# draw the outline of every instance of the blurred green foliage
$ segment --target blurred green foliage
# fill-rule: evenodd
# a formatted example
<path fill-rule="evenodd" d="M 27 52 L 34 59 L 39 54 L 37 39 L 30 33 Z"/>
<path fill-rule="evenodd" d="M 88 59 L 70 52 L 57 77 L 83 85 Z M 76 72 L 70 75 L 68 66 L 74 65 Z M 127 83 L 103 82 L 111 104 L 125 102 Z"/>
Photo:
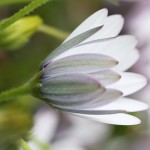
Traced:
<path fill-rule="evenodd" d="M 20 85 L 24 83 L 34 75 L 39 69 L 41 63 L 44 58 L 54 49 L 62 42 L 55 38 L 37 32 L 30 40 L 27 44 L 13 52 L 7 51 L 7 49 L 0 47 L 0 92 Z M 26 97 L 21 97 L 15 102 L 5 105 L 0 106 L 0 150 L 17 150 L 17 145 L 20 138 L 24 138 L 28 135 L 33 123 L 33 116 L 35 112 L 38 107 L 38 102 L 30 96 L 24 96 Z M 94 12 L 104 7 L 108 6 L 108 4 L 101 0 L 65 0 L 54 0 L 39 8 L 35 11 L 30 14 L 33 15 L 38 15 L 42 18 L 43 22 L 47 24 L 58 28 L 62 30 L 70 32 L 78 25 L 88 16 Z M 24 6 L 23 2 L 29 1 L 31 0 L 23 0 L 22 3 L 18 3 L 17 0 L 11 1 L 13 5 L 7 5 L 10 0 L 0 1 L 0 18 L 3 19 L 8 17 L 12 15 Z M 131 129 L 135 127 L 124 127 L 114 126 L 111 133 L 110 137 L 117 136 L 128 136 L 128 132 L 136 135 L 137 130 L 135 131 Z"/>
<path fill-rule="evenodd" d="M 23 97 L 19 97 L 10 103 L 5 104 L 1 104 L 0 109 L 0 148 L 2 148 L 4 150 L 17 150 L 17 148 L 19 145 L 20 139 L 23 138 L 28 139 L 29 132 L 32 127 L 33 123 L 33 115 L 36 110 L 36 102 L 33 97 L 29 96 L 21 96 Z"/>

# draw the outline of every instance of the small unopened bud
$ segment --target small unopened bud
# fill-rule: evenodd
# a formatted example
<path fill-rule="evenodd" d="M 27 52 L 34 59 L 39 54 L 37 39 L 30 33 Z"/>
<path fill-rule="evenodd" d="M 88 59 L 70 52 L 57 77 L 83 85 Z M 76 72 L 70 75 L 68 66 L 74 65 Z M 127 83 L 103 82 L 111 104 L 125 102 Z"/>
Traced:
<path fill-rule="evenodd" d="M 0 32 L 0 47 L 12 50 L 12 49 L 16 49 L 25 45 L 29 40 L 31 36 L 35 33 L 38 28 L 42 23 L 42 19 L 40 17 L 36 16 L 28 16 L 30 17 L 25 17 L 17 21 L 4 30 L 5 31 Z"/>

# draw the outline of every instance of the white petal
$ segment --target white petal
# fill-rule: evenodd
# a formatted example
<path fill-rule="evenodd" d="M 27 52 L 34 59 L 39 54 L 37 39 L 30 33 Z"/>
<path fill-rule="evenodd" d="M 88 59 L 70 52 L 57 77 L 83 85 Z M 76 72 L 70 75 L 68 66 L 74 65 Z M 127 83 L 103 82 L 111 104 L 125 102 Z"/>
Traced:
<path fill-rule="evenodd" d="M 89 74 L 93 75 L 97 80 L 99 80 L 100 83 L 105 86 L 108 85 L 109 85 L 113 84 L 119 80 L 120 80 L 121 76 L 117 73 L 113 71 L 109 70 L 105 70 L 103 71 L 93 72 Z"/>
<path fill-rule="evenodd" d="M 40 139 L 45 142 L 49 142 L 53 137 L 55 133 L 55 131 L 59 122 L 59 118 L 58 118 L 57 114 L 52 111 L 48 109 L 48 110 L 43 109 L 39 111 L 38 111 L 36 115 L 35 114 L 34 122 L 34 126 L 32 130 L 33 131 L 31 131 L 34 136 L 39 138 Z M 52 119 L 49 119 L 50 118 Z"/>
<path fill-rule="evenodd" d="M 123 35 L 125 36 L 120 36 L 116 38 L 110 40 L 97 42 L 96 43 L 92 43 L 79 46 L 71 49 L 63 53 L 54 59 L 56 60 L 64 57 L 73 55 L 78 54 L 91 53 L 102 54 L 107 55 L 114 58 L 118 61 L 121 62 L 125 56 L 129 54 L 129 51 L 131 54 L 131 52 L 135 47 L 137 43 L 136 39 L 132 36 L 128 35 Z"/>
<path fill-rule="evenodd" d="M 109 124 L 120 125 L 136 125 L 141 123 L 141 121 L 137 118 L 128 114 L 120 113 L 119 114 L 103 115 L 87 115 L 79 114 L 75 114 L 73 115 L 77 115 L 77 116 L 89 119 L 100 122 Z"/>
<path fill-rule="evenodd" d="M 65 52 L 54 58 L 54 62 L 55 61 L 62 58 L 78 54 L 86 54 L 88 53 L 101 54 L 101 49 L 105 48 L 110 42 L 110 39 L 109 41 L 101 42 L 94 43 L 83 45 L 76 47 L 72 48 Z"/>
<path fill-rule="evenodd" d="M 141 75 L 135 73 L 125 72 L 124 73 L 120 73 L 121 77 L 121 79 L 117 82 L 116 83 L 106 87 L 109 88 L 115 89 L 121 91 L 122 91 L 124 96 L 129 95 L 141 89 L 146 85 L 147 81 L 145 77 Z"/>
<path fill-rule="evenodd" d="M 96 12 L 92 15 L 89 17 L 75 29 L 65 41 L 65 42 L 74 37 L 77 36 L 77 35 L 82 33 L 88 30 L 96 27 L 101 26 L 103 25 L 107 17 L 108 11 L 107 9 L 102 9 Z"/>
<path fill-rule="evenodd" d="M 124 20 L 122 16 L 120 15 L 112 15 L 108 17 L 107 16 L 106 22 L 105 20 L 104 27 L 102 29 L 92 36 L 83 42 L 85 42 L 94 40 L 108 38 L 112 37 L 116 37 L 120 32 L 123 26 L 124 22 Z"/>
<path fill-rule="evenodd" d="M 110 43 L 109 43 L 104 47 L 106 48 L 102 48 L 101 53 L 105 53 L 103 54 L 110 56 L 114 58 L 120 62 L 121 62 L 123 58 L 131 53 L 131 52 L 135 47 L 137 43 L 137 41 L 133 36 L 127 35 L 122 35 L 124 36 L 120 36 L 110 41 Z"/>
<path fill-rule="evenodd" d="M 118 65 L 113 68 L 114 71 L 123 71 L 127 70 L 135 64 L 138 60 L 140 56 L 139 51 L 136 49 L 132 50 L 131 49 L 130 53 L 126 54 L 126 56 L 123 56 L 125 57 L 121 59 L 123 60 L 120 60 Z"/>
<path fill-rule="evenodd" d="M 44 73 L 44 77 L 46 76 L 50 77 L 60 75 L 58 74 L 75 73 L 83 73 L 96 72 L 112 68 L 113 67 L 117 65 L 119 63 L 116 60 L 108 56 L 103 55 L 99 54 L 79 54 L 77 55 L 69 56 L 58 60 L 58 61 L 53 62 L 48 65 L 47 66 Z M 99 72 L 100 75 L 101 72 Z"/>
<path fill-rule="evenodd" d="M 121 98 L 115 101 L 113 101 L 113 102 L 101 107 L 95 109 L 98 110 L 124 110 L 128 112 L 133 112 L 142 111 L 148 109 L 148 107 L 149 107 L 146 103 L 142 102 L 127 98 Z"/>

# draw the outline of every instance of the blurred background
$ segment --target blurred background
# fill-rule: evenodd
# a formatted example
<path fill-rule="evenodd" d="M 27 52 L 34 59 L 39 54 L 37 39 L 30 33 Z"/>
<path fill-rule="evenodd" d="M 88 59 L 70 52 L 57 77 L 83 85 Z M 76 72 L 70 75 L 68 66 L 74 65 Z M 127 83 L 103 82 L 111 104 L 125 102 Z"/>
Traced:
<path fill-rule="evenodd" d="M 117 126 L 102 124 L 75 117 L 53 110 L 44 103 L 30 96 L 18 97 L 14 102 L 7 104 L 2 104 L 0 107 L 0 150 L 15 150 L 20 149 L 19 142 L 21 138 L 27 140 L 32 150 L 150 150 L 150 111 L 135 114 L 142 120 L 142 124 L 137 126 Z M 118 13 L 123 15 L 125 19 L 125 23 L 122 34 L 134 34 L 138 40 L 138 47 L 141 57 L 137 64 L 130 70 L 145 75 L 148 79 L 148 83 L 150 78 L 150 16 L 150 1 L 148 0 L 102 0 L 53 0 L 34 11 L 31 15 L 36 15 L 40 16 L 45 24 L 52 26 L 67 32 L 73 31 L 83 20 L 96 11 L 105 7 L 109 9 L 109 15 Z M 0 48 L 0 92 L 21 85 L 27 81 L 37 72 L 42 61 L 49 53 L 59 45 L 63 41 L 40 32 L 35 32 L 25 45 L 15 49 L 10 49 L 9 47 L 1 45 Z M 14 3 L 10 4 L 4 3 L 0 0 L 0 19 L 2 20 L 12 15 L 29 2 L 29 0 L 18 3 Z M 139 100 L 144 101 L 150 104 L 150 83 L 141 91 L 130 96 Z M 3 36 L 0 36 L 0 41 L 3 41 Z"/>

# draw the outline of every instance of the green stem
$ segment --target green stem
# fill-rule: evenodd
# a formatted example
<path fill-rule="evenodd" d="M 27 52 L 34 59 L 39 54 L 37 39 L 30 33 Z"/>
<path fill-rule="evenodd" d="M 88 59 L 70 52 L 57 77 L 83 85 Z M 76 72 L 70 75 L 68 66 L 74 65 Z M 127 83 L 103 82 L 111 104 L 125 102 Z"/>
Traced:
<path fill-rule="evenodd" d="M 23 149 L 24 150 L 31 150 L 31 149 L 27 143 L 28 142 L 26 142 L 22 139 L 20 142 L 20 144 Z"/>
<path fill-rule="evenodd" d="M 43 25 L 39 26 L 38 31 L 42 32 L 49 35 L 54 37 L 60 40 L 64 40 L 69 34 L 69 33 L 62 31 L 54 27 L 42 24 Z"/>
<path fill-rule="evenodd" d="M 11 101 L 20 96 L 27 95 L 32 95 L 36 96 L 37 95 L 37 91 L 40 85 L 38 81 L 39 79 L 39 78 L 43 72 L 43 70 L 41 71 L 37 74 L 30 80 L 25 84 L 17 88 L 11 89 L 7 91 L 5 91 L 1 93 L 0 94 L 0 103 L 3 103 Z"/>
<path fill-rule="evenodd" d="M 11 89 L 12 90 L 5 91 L 1 93 L 0 94 L 0 103 L 6 102 L 18 97 L 19 96 L 26 95 L 31 93 L 31 90 L 29 84 L 26 84 L 17 88 Z"/>
<path fill-rule="evenodd" d="M 51 0 L 34 0 L 26 6 L 15 14 L 1 23 L 0 24 L 0 31 L 2 31 L 15 22 L 19 19 L 23 17 L 31 12 L 42 5 Z"/>

